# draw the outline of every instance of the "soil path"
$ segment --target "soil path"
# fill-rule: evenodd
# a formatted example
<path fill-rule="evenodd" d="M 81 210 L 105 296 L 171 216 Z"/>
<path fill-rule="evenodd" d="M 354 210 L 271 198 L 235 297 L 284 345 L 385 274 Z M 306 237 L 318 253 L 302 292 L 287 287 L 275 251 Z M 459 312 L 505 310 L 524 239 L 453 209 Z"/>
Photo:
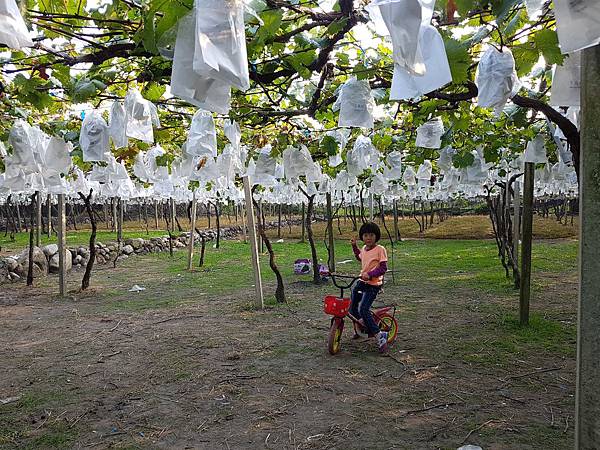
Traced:
<path fill-rule="evenodd" d="M 49 284 L 28 290 L 22 285 L 5 286 L 0 293 L 1 324 L 0 329 L 0 399 L 20 398 L 0 406 L 1 448 L 63 448 L 326 449 L 454 449 L 468 442 L 487 449 L 563 449 L 572 446 L 574 358 L 570 351 L 566 356 L 534 345 L 500 353 L 495 334 L 500 318 L 515 301 L 464 290 L 444 291 L 425 279 L 416 285 L 388 286 L 381 300 L 399 304 L 400 336 L 387 357 L 378 356 L 373 343 L 352 341 L 346 330 L 341 353 L 333 357 L 326 352 L 327 318 L 322 312 L 321 297 L 333 289 L 296 281 L 288 286 L 289 305 L 272 307 L 258 313 L 247 306 L 252 292 L 242 291 L 213 298 L 202 294 L 196 286 L 178 285 L 176 273 L 156 277 L 149 268 L 160 263 L 148 255 L 116 269 L 99 269 L 94 279 L 106 281 L 92 292 L 59 301 L 53 298 Z M 574 282 L 548 279 L 547 318 L 574 322 Z M 142 299 L 171 295 L 186 300 L 174 306 L 146 308 Z M 140 294 L 140 308 L 117 308 L 110 306 Z M 131 286 L 132 279 L 154 293 L 129 293 L 120 286 Z"/>

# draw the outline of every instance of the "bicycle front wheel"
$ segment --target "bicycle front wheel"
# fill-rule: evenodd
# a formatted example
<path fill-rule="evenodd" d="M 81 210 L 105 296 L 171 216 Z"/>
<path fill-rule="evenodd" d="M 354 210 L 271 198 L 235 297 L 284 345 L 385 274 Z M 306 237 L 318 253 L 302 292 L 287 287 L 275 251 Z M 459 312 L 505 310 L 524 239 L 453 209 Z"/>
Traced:
<path fill-rule="evenodd" d="M 331 326 L 329 331 L 328 340 L 328 350 L 331 355 L 335 355 L 340 351 L 341 347 L 341 340 L 344 323 L 343 319 L 336 317 L 332 319 Z"/>

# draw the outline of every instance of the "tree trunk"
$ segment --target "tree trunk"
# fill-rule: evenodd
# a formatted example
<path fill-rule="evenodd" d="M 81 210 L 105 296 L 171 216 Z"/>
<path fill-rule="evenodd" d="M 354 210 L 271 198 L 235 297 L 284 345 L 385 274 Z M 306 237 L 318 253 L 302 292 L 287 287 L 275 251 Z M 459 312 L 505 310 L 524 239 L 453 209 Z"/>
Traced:
<path fill-rule="evenodd" d="M 328 247 L 328 268 L 330 272 L 335 272 L 335 244 L 333 232 L 333 212 L 331 194 L 327 192 L 326 197 L 327 223 Z"/>
<path fill-rule="evenodd" d="M 216 239 L 216 249 L 220 248 L 220 219 L 220 210 L 218 201 L 216 201 L 214 205 L 215 209 L 215 216 L 217 232 Z"/>
<path fill-rule="evenodd" d="M 307 196 L 308 202 L 307 210 L 306 215 L 306 227 L 307 235 L 311 251 L 313 271 L 313 282 L 316 284 L 321 284 L 321 279 L 319 269 L 318 257 L 316 249 L 312 227 L 312 219 L 314 208 L 314 201 L 315 195 L 309 196 L 305 194 Z"/>
<path fill-rule="evenodd" d="M 258 231 L 266 247 L 269 254 L 269 264 L 271 269 L 275 275 L 277 284 L 275 294 L 276 301 L 279 303 L 284 303 L 286 302 L 284 285 L 282 276 L 275 262 L 275 255 L 270 241 L 266 234 L 265 227 L 265 217 L 261 209 L 261 212 L 258 223 Z M 259 207 L 253 196 L 252 201 L 257 211 Z"/>
<path fill-rule="evenodd" d="M 96 256 L 95 239 L 96 241 L 97 226 L 91 203 L 91 199 L 93 190 L 91 189 L 87 197 L 80 193 L 78 193 L 80 197 L 84 202 L 87 213 L 90 220 L 91 227 L 91 231 L 89 243 L 90 256 L 86 266 L 86 269 L 82 280 L 81 291 L 85 290 L 89 287 L 91 275 Z"/>

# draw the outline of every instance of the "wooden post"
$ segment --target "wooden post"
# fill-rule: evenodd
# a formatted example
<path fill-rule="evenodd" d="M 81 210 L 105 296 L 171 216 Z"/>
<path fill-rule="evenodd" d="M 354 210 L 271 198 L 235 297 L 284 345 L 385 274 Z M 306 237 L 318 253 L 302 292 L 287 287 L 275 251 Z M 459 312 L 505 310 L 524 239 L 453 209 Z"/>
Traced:
<path fill-rule="evenodd" d="M 259 209 L 257 212 L 257 214 L 261 221 L 262 221 L 262 217 L 264 213 L 262 198 L 259 202 Z M 258 240 L 259 238 L 259 242 L 260 252 L 261 254 L 264 253 L 264 243 L 261 236 L 259 235 Z"/>
<path fill-rule="evenodd" d="M 246 210 L 243 205 L 240 205 L 240 210 L 242 222 L 242 224 L 243 242 L 247 242 L 247 234 L 246 215 Z"/>
<path fill-rule="evenodd" d="M 119 247 L 120 247 L 123 237 L 123 222 L 124 206 L 124 202 L 123 200 L 119 198 L 118 200 L 118 204 L 117 233 L 117 239 L 119 243 Z"/>
<path fill-rule="evenodd" d="M 393 212 L 394 228 L 395 240 L 398 241 L 400 240 L 400 232 L 398 224 L 398 214 L 397 201 L 395 198 L 393 201 Z"/>
<path fill-rule="evenodd" d="M 65 194 L 58 194 L 58 208 L 57 225 L 59 265 L 59 293 L 61 297 L 64 297 L 66 293 L 66 275 L 65 264 L 66 242 L 66 217 L 65 198 Z"/>
<path fill-rule="evenodd" d="M 36 247 L 40 247 L 41 242 L 42 222 L 42 201 L 41 194 L 38 190 L 36 193 L 36 224 L 35 235 Z"/>
<path fill-rule="evenodd" d="M 600 171 L 600 100 L 598 94 L 600 87 L 600 46 L 596 46 L 583 51 L 582 58 L 581 103 L 582 120 L 581 127 L 580 186 L 580 236 L 579 259 L 579 300 L 578 321 L 575 441 L 575 449 L 588 450 L 600 448 L 600 390 L 597 383 L 600 378 L 600 305 L 600 259 L 598 255 L 600 251 L 600 186 L 597 181 Z"/>
<path fill-rule="evenodd" d="M 523 208 L 522 253 L 520 287 L 520 322 L 522 326 L 528 325 L 529 321 L 530 288 L 531 266 L 532 244 L 533 201 L 534 177 L 534 171 L 535 167 L 533 163 L 525 163 L 525 172 L 523 202 Z"/>
<path fill-rule="evenodd" d="M 333 229 L 333 212 L 331 195 L 328 191 L 326 194 L 327 221 L 328 247 L 328 259 L 329 261 L 328 268 L 330 272 L 335 272 L 335 251 Z"/>
<path fill-rule="evenodd" d="M 193 193 L 191 209 L 191 217 L 190 219 L 191 223 L 190 227 L 191 231 L 190 232 L 190 236 L 188 244 L 188 270 L 192 270 L 193 264 L 194 242 L 195 230 L 197 207 L 196 196 L 196 192 L 194 189 Z"/>
<path fill-rule="evenodd" d="M 117 216 L 117 202 L 116 198 L 112 198 L 111 201 L 112 213 L 112 217 L 111 232 L 116 232 Z"/>
<path fill-rule="evenodd" d="M 301 235 L 301 243 L 305 243 L 305 227 L 306 217 L 305 204 L 306 203 L 302 202 L 302 208 Z"/>
<path fill-rule="evenodd" d="M 520 183 L 517 179 L 514 183 L 514 192 L 513 215 L 513 253 L 518 266 L 519 256 L 520 227 L 520 216 L 521 202 L 520 187 Z"/>
<path fill-rule="evenodd" d="M 47 237 L 49 238 L 51 237 L 52 227 L 52 211 L 51 194 L 48 194 L 47 197 Z"/>
<path fill-rule="evenodd" d="M 257 309 L 264 309 L 264 303 L 259 259 L 258 248 L 256 237 L 255 218 L 253 208 L 251 187 L 247 176 L 243 178 L 246 207 L 246 215 L 250 241 L 251 245 L 251 253 L 254 275 L 256 297 L 255 302 Z"/>
<path fill-rule="evenodd" d="M 280 202 L 278 205 L 278 238 L 281 238 L 281 221 L 282 209 L 282 205 Z"/>

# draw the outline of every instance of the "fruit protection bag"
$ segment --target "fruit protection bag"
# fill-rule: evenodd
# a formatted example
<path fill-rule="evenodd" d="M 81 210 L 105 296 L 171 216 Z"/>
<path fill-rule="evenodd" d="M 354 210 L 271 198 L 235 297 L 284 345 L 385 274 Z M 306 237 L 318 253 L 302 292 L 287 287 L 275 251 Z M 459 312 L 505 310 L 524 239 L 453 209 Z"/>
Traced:
<path fill-rule="evenodd" d="M 373 111 L 375 104 L 368 80 L 357 80 L 354 76 L 342 85 L 339 90 L 338 97 L 333 106 L 333 111 L 339 111 L 338 127 L 354 127 L 373 128 L 374 124 L 373 117 Z"/>
<path fill-rule="evenodd" d="M 98 111 L 94 110 L 86 114 L 82 124 L 79 141 L 83 154 L 83 160 L 87 162 L 98 161 L 108 161 L 109 143 L 109 128 L 104 119 Z"/>
<path fill-rule="evenodd" d="M 217 143 L 215 126 L 213 116 L 209 111 L 198 110 L 194 115 L 192 119 L 186 143 L 186 153 L 192 156 L 200 156 L 217 157 Z"/>
<path fill-rule="evenodd" d="M 15 0 L 0 0 L 0 44 L 5 44 L 10 48 L 18 50 L 24 47 L 33 47 L 33 42 L 29 36 L 29 32 L 19 10 Z"/>

